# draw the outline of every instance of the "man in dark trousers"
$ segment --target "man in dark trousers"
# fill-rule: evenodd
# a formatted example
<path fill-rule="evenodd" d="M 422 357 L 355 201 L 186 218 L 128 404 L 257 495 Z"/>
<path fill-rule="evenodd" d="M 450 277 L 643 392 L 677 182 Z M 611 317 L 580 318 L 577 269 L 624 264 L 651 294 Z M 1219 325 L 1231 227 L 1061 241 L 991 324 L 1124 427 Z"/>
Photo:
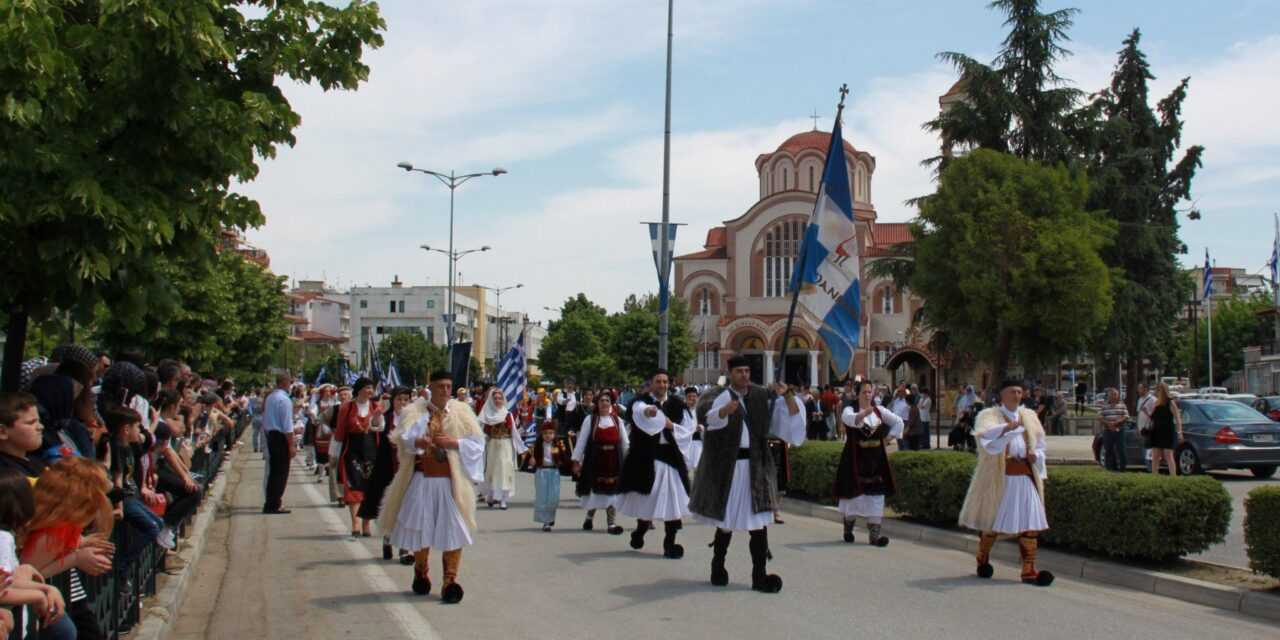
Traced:
<path fill-rule="evenodd" d="M 291 452 L 291 440 L 293 436 L 293 404 L 288 392 L 293 380 L 288 373 L 281 373 L 276 376 L 276 388 L 268 397 L 265 403 L 262 428 L 266 439 L 265 499 L 263 512 L 269 514 L 288 514 L 290 510 L 282 508 L 282 499 L 287 484 Z"/>
<path fill-rule="evenodd" d="M 688 515 L 689 481 L 686 458 L 696 425 L 691 415 L 686 412 L 684 401 L 676 394 L 670 393 L 670 378 L 666 370 L 658 369 L 650 379 L 649 392 L 634 399 L 628 412 L 630 420 L 629 447 L 624 461 L 620 488 L 623 494 L 619 509 L 623 514 L 637 518 L 637 528 L 632 532 L 630 544 L 633 549 L 643 549 L 645 535 L 656 519 L 664 522 L 663 552 L 665 557 L 675 559 L 683 558 L 684 548 L 675 542 L 683 520 Z"/>
<path fill-rule="evenodd" d="M 778 593 L 782 587 L 781 578 L 766 571 L 769 554 L 767 528 L 778 505 L 775 464 L 768 447 L 768 437 L 773 436 L 794 445 L 803 444 L 806 431 L 806 416 L 801 403 L 785 385 L 775 384 L 770 390 L 752 384 L 750 363 L 744 356 L 729 359 L 730 387 L 705 394 L 698 410 L 699 419 L 705 416 L 706 429 L 702 457 L 690 500 L 690 511 L 716 524 L 710 580 L 714 586 L 726 586 L 728 581 L 725 559 L 733 531 L 747 531 L 750 537 L 749 546 L 752 563 L 752 589 L 766 593 Z"/>

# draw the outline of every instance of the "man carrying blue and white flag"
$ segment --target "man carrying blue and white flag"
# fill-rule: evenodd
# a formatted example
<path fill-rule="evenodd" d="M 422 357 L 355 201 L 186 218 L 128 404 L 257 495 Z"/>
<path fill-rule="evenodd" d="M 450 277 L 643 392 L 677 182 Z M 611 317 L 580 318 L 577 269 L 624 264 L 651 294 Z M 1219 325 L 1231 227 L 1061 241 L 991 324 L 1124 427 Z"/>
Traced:
<path fill-rule="evenodd" d="M 816 329 L 829 350 L 833 367 L 838 377 L 851 375 L 860 331 L 860 264 L 848 171 L 843 145 L 841 116 L 846 88 L 842 86 L 840 103 L 832 132 L 820 189 L 792 277 L 791 286 L 794 296 L 787 326 L 788 334 L 798 302 L 810 324 Z"/>

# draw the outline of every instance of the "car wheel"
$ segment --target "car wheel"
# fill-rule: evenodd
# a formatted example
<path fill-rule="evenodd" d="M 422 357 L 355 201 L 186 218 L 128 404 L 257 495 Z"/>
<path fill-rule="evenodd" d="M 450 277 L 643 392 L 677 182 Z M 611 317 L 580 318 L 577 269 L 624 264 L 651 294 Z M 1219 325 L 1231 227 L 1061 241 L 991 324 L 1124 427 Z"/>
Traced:
<path fill-rule="evenodd" d="M 1198 460 L 1198 456 L 1193 448 L 1189 446 L 1185 446 L 1177 452 L 1177 462 L 1179 475 L 1195 475 L 1204 472 Z"/>
<path fill-rule="evenodd" d="M 1250 470 L 1256 478 L 1263 479 L 1271 478 L 1277 472 L 1277 466 L 1273 465 L 1269 465 L 1265 466 L 1259 466 L 1251 467 Z"/>

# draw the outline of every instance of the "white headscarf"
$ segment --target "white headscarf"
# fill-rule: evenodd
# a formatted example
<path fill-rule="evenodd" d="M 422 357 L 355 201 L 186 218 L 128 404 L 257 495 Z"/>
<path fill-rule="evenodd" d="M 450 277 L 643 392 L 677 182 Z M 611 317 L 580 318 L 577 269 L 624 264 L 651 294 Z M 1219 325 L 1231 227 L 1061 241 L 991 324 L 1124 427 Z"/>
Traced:
<path fill-rule="evenodd" d="M 506 422 L 509 412 L 507 403 L 505 397 L 500 405 L 494 400 L 494 393 L 501 390 L 495 386 L 486 393 L 484 403 L 479 418 L 479 422 L 483 425 L 503 424 Z"/>

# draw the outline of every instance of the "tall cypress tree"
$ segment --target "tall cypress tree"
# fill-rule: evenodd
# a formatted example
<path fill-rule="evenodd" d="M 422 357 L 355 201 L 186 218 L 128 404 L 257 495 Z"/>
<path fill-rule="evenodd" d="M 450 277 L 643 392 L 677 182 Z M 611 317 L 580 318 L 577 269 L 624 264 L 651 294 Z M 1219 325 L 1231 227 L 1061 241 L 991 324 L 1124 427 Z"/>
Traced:
<path fill-rule="evenodd" d="M 1187 94 L 1189 78 L 1185 78 L 1152 109 L 1147 83 L 1155 78 L 1139 45 L 1141 34 L 1136 28 L 1123 42 L 1109 87 L 1095 95 L 1072 119 L 1081 126 L 1073 133 L 1090 166 L 1090 209 L 1105 210 L 1120 228 L 1117 240 L 1103 251 L 1103 258 L 1113 270 L 1114 312 L 1096 347 L 1112 360 L 1124 356 L 1129 364 L 1127 382 L 1130 390 L 1136 387 L 1144 359 L 1158 360 L 1163 342 L 1172 339 L 1173 326 L 1187 294 L 1176 258 L 1184 249 L 1178 235 L 1177 205 L 1190 197 L 1192 180 L 1201 164 L 1203 146 L 1190 146 L 1178 157 L 1182 134 L 1181 106 Z"/>

